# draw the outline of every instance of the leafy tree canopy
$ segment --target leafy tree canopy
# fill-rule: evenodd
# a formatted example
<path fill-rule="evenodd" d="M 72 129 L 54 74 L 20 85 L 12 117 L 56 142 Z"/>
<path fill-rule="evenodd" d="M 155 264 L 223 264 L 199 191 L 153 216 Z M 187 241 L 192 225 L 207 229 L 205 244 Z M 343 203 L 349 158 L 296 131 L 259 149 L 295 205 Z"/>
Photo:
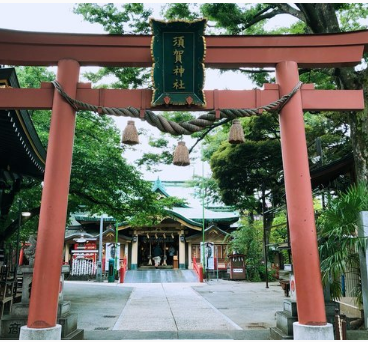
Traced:
<path fill-rule="evenodd" d="M 78 211 L 82 205 L 84 210 L 94 213 L 106 213 L 123 222 L 136 216 L 135 222 L 153 222 L 165 213 L 163 208 L 172 206 L 177 199 L 158 201 L 155 194 L 151 190 L 151 183 L 143 180 L 141 174 L 122 157 L 125 150 L 120 145 L 120 133 L 112 118 L 87 112 L 81 112 L 77 114 L 68 208 L 69 212 Z M 42 185 L 40 181 L 26 178 L 23 182 L 18 198 L 22 200 L 22 209 L 29 211 L 33 214 L 22 228 L 22 239 L 26 239 L 30 232 L 37 230 L 38 221 L 37 217 L 40 207 Z M 44 68 L 23 68 L 17 68 L 17 74 L 22 87 L 39 87 L 40 81 L 50 81 L 56 77 Z M 47 146 L 50 117 L 50 111 L 34 111 L 31 116 L 36 129 L 44 145 Z M 16 199 L 7 221 L 0 233 L 3 238 L 8 238 L 17 229 L 18 205 Z"/>

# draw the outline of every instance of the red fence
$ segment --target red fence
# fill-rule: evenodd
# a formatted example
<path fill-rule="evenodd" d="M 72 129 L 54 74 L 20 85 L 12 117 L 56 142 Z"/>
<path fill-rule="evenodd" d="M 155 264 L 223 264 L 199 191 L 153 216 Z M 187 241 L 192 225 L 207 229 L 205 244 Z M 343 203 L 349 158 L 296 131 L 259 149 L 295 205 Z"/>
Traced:
<path fill-rule="evenodd" d="M 203 266 L 201 264 L 197 264 L 196 258 L 194 256 L 193 259 L 193 268 L 195 271 L 197 273 L 199 282 L 203 282 Z"/>

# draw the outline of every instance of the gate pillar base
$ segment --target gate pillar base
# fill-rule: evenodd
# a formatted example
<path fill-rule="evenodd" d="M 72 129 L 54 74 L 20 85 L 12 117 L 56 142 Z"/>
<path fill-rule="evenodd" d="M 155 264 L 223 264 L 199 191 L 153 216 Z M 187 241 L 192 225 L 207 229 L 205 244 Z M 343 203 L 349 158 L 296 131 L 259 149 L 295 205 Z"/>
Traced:
<path fill-rule="evenodd" d="M 293 325 L 294 340 L 334 340 L 333 328 L 332 324 L 328 323 L 327 324 L 322 326 L 318 326 L 304 325 L 297 322 L 296 321 Z"/>
<path fill-rule="evenodd" d="M 38 329 L 34 328 L 29 328 L 26 326 L 22 326 L 20 332 L 19 340 L 61 340 L 61 333 L 62 327 L 58 324 L 57 323 L 55 327 Z"/>

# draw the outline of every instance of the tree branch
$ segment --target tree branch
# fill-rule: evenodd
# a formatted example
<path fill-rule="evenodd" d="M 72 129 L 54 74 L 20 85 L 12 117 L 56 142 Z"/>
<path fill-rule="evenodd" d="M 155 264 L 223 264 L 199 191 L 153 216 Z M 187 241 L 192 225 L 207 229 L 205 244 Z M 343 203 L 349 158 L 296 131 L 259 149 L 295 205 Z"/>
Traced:
<path fill-rule="evenodd" d="M 244 25 L 242 28 L 244 30 L 263 20 L 270 19 L 278 15 L 279 14 L 283 14 L 283 12 L 281 10 L 277 9 L 273 9 L 272 11 L 266 14 L 262 15 L 258 15 L 258 14 L 250 21 L 245 24 Z"/>
<path fill-rule="evenodd" d="M 232 119 L 226 119 L 222 121 L 221 121 L 216 124 L 213 125 L 200 136 L 195 143 L 189 150 L 189 154 L 190 154 L 197 144 L 204 139 L 207 134 L 215 128 L 220 126 L 230 121 Z"/>
<path fill-rule="evenodd" d="M 241 68 L 237 69 L 232 69 L 235 70 L 240 70 L 242 72 L 246 73 L 255 74 L 266 73 L 273 72 L 273 70 L 258 69 L 254 70 L 256 69 L 250 69 Z M 227 70 L 232 70 L 230 69 L 229 69 Z"/>
<path fill-rule="evenodd" d="M 101 202 L 101 199 L 97 199 L 82 192 L 74 190 L 71 190 L 70 193 L 74 195 L 78 196 L 85 199 L 94 204 L 99 205 L 104 205 L 110 208 L 111 208 L 111 205 L 109 203 L 105 202 Z M 113 209 L 115 209 L 114 207 Z"/>
<path fill-rule="evenodd" d="M 307 22 L 307 20 L 304 14 L 304 13 L 299 10 L 298 10 L 286 3 L 278 3 L 274 5 L 279 8 L 280 11 L 285 14 L 288 14 L 304 22 Z"/>

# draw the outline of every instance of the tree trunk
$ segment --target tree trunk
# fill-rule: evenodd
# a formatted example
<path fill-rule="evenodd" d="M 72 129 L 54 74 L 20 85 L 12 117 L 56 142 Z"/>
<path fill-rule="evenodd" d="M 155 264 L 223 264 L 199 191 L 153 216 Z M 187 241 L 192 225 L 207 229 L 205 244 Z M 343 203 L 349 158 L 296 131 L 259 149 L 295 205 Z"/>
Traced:
<path fill-rule="evenodd" d="M 368 120 L 367 116 L 368 112 L 368 94 L 364 93 L 365 105 L 365 110 L 361 112 L 349 112 L 347 115 L 350 127 L 350 134 L 352 142 L 357 181 L 364 181 L 368 180 Z M 312 33 L 325 33 L 340 32 L 338 21 L 334 4 L 330 3 L 307 3 L 303 4 L 297 4 L 297 6 L 306 18 L 306 22 Z M 366 71 L 356 71 L 352 68 L 335 69 L 336 82 L 339 89 L 347 89 L 352 90 L 361 89 L 365 89 L 368 84 L 368 76 Z"/>

